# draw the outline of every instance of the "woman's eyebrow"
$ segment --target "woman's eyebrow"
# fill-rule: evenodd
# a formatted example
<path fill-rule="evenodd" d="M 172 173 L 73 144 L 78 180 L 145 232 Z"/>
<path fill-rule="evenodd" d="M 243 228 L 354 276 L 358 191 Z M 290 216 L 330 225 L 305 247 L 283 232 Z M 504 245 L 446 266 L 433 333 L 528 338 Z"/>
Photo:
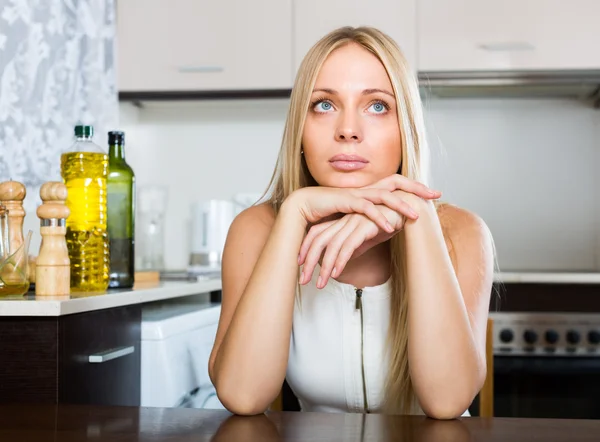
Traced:
<path fill-rule="evenodd" d="M 370 95 L 376 93 L 382 93 L 388 95 L 393 98 L 395 98 L 395 95 L 391 92 L 386 90 L 375 88 L 370 88 L 362 91 L 362 95 Z M 336 90 L 328 88 L 317 88 L 313 90 L 313 93 L 318 92 L 322 92 L 327 93 L 333 95 L 338 95 L 338 92 Z"/>

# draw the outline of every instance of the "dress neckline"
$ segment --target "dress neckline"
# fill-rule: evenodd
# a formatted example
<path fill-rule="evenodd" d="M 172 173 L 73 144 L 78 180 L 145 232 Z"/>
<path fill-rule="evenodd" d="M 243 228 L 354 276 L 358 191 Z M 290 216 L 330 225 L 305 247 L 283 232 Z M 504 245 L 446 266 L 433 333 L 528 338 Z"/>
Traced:
<path fill-rule="evenodd" d="M 384 298 L 391 296 L 392 280 L 391 275 L 384 283 L 372 286 L 366 286 L 361 288 L 363 294 L 369 297 Z M 330 289 L 355 296 L 355 292 L 358 288 L 351 284 L 347 283 L 341 282 L 332 277 L 330 277 L 326 286 L 322 290 Z M 317 262 L 311 283 L 316 289 L 316 283 L 321 267 Z"/>

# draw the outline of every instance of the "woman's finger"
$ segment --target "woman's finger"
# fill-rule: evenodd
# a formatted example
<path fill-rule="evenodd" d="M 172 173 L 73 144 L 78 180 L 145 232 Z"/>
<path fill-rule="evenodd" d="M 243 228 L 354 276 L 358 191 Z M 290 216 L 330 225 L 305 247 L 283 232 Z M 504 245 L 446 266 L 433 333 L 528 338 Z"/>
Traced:
<path fill-rule="evenodd" d="M 389 191 L 377 189 L 362 189 L 357 191 L 359 195 L 376 204 L 383 204 L 391 209 L 412 219 L 418 219 L 418 214 L 410 207 L 411 206 L 398 196 L 393 194 Z"/>
<path fill-rule="evenodd" d="M 391 192 L 395 190 L 402 190 L 419 196 L 423 198 L 432 199 L 436 199 L 441 196 L 441 192 L 430 188 L 424 184 L 399 174 L 394 174 L 379 181 L 370 186 L 364 188 L 377 188 L 390 191 Z"/>
<path fill-rule="evenodd" d="M 300 284 L 305 284 L 311 280 L 315 268 L 325 248 L 329 242 L 344 226 L 348 222 L 348 218 L 346 217 L 336 221 L 312 240 L 311 245 L 306 255 L 300 279 Z"/>
<path fill-rule="evenodd" d="M 351 215 L 349 221 L 330 239 L 323 256 L 319 277 L 317 281 L 317 287 L 320 288 L 324 287 L 327 283 L 330 276 L 336 277 L 338 275 L 333 273 L 334 269 L 334 264 L 338 253 L 344 242 L 358 226 L 361 218 L 372 224 L 375 229 L 379 230 L 373 223 L 362 215 L 358 215 Z"/>
<path fill-rule="evenodd" d="M 326 285 L 330 277 L 335 278 L 341 274 L 343 268 L 337 268 L 336 263 L 341 249 L 349 242 L 355 243 L 359 246 L 376 236 L 379 232 L 378 227 L 370 220 L 360 215 L 355 217 L 344 226 L 331 240 L 327 246 L 322 262 L 318 283 L 321 282 L 321 288 Z"/>
<path fill-rule="evenodd" d="M 310 228 L 303 241 L 300 248 L 298 258 L 298 265 L 302 265 L 305 261 L 306 255 L 315 237 L 324 231 L 336 222 L 338 220 L 334 220 L 325 222 L 315 224 Z"/>
<path fill-rule="evenodd" d="M 368 225 L 362 224 L 353 231 L 344 242 L 342 246 L 337 254 L 335 262 L 333 265 L 335 269 L 335 274 L 338 275 L 342 272 L 356 250 L 365 242 L 369 239 Z"/>
<path fill-rule="evenodd" d="M 366 216 L 378 225 L 381 229 L 390 233 L 394 232 L 394 229 L 385 216 L 381 213 L 373 202 L 359 196 L 352 194 L 348 194 L 347 199 L 344 203 L 344 209 L 348 211 L 345 213 L 359 213 Z"/>

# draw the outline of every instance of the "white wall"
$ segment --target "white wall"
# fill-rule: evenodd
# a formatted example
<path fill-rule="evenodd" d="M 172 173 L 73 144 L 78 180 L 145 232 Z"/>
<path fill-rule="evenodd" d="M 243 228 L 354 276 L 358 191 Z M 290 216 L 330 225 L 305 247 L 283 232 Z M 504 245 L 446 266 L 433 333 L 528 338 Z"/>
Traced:
<path fill-rule="evenodd" d="M 578 102 L 555 100 L 525 100 L 442 99 L 427 101 L 426 106 L 432 152 L 433 185 L 443 190 L 446 200 L 477 212 L 489 225 L 495 238 L 501 270 L 600 270 L 600 199 L 597 195 L 600 187 L 595 171 L 600 162 L 600 112 Z M 146 104 L 140 110 L 129 104 L 121 104 L 121 129 L 126 131 L 128 160 L 135 170 L 140 188 L 153 182 L 169 186 L 166 258 L 168 268 L 183 268 L 188 264 L 190 204 L 195 200 L 213 198 L 230 198 L 237 192 L 262 192 L 268 183 L 279 147 L 288 103 L 283 100 L 222 101 Z"/>

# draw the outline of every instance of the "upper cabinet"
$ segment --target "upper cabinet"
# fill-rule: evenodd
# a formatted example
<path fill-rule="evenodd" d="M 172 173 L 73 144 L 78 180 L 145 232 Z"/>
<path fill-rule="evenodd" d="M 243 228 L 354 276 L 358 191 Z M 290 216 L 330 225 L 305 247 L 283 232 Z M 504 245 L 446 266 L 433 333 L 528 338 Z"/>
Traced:
<path fill-rule="evenodd" d="M 598 47 L 600 40 L 600 0 L 469 0 L 419 0 L 418 19 L 418 70 L 426 71 L 536 70 L 591 69 L 600 69 L 600 51 Z"/>
<path fill-rule="evenodd" d="M 117 16 L 118 90 L 124 92 L 195 91 L 289 89 L 293 81 L 291 48 L 292 44 L 292 0 L 228 0 L 210 1 L 188 0 L 117 0 Z"/>
<path fill-rule="evenodd" d="M 344 26 L 359 26 L 364 25 L 376 27 L 389 35 L 398 43 L 409 63 L 416 70 L 416 0 L 313 0 L 294 0 L 294 72 L 296 72 L 302 60 L 310 48 L 323 36 L 336 28 Z"/>

